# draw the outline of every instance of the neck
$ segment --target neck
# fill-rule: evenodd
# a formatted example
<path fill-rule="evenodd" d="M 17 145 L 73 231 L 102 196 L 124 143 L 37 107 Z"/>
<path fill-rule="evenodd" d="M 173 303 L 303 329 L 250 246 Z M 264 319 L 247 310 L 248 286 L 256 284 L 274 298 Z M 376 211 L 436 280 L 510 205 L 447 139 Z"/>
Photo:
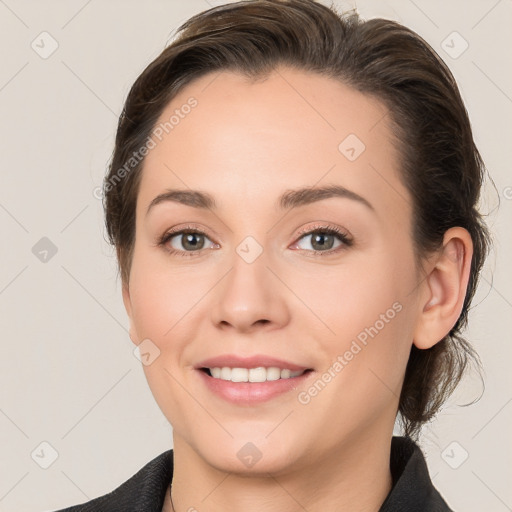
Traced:
<path fill-rule="evenodd" d="M 392 488 L 392 479 L 389 467 L 391 436 L 385 431 L 385 435 L 377 436 L 373 434 L 363 439 L 351 440 L 338 450 L 333 450 L 320 460 L 313 460 L 294 466 L 301 466 L 277 475 L 271 475 L 250 477 L 222 471 L 210 465 L 202 458 L 179 436 L 175 435 L 174 448 L 174 471 L 172 485 L 172 502 L 168 492 L 163 512 L 229 512 L 241 510 L 248 512 L 300 511 L 317 512 L 377 512 Z"/>

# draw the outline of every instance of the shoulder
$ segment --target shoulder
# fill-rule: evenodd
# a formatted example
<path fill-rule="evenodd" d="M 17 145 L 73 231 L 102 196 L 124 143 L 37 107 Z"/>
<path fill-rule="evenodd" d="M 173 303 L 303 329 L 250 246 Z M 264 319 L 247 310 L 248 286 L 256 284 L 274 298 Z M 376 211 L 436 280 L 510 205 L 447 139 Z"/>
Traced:
<path fill-rule="evenodd" d="M 173 451 L 169 450 L 162 453 L 150 461 L 126 481 L 109 493 L 86 502 L 56 511 L 57 512 L 126 512 L 142 510 L 160 512 L 164 501 L 165 493 L 172 479 L 173 465 Z"/>

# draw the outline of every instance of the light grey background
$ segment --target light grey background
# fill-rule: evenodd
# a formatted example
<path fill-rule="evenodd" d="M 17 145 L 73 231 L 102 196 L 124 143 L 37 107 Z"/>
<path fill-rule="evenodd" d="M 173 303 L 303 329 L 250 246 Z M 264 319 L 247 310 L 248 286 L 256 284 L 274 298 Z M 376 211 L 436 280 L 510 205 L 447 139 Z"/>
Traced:
<path fill-rule="evenodd" d="M 47 1 L 0 0 L 0 43 L 2 50 L 0 73 L 0 142 L 0 311 L 1 319 L 0 396 L 0 510 L 22 512 L 50 510 L 81 502 L 113 490 L 155 456 L 172 446 L 171 429 L 154 401 L 127 333 L 128 322 L 122 303 L 113 250 L 105 243 L 101 202 L 94 197 L 111 154 L 118 116 L 129 87 L 147 64 L 161 52 L 179 24 L 193 14 L 223 2 L 203 0 L 101 1 L 97 0 Z M 511 0 L 413 0 L 364 1 L 336 3 L 344 8 L 357 5 L 364 18 L 384 16 L 402 22 L 423 36 L 447 62 L 459 83 L 474 129 L 475 138 L 497 187 L 488 186 L 483 207 L 496 238 L 496 249 L 488 261 L 471 315 L 468 336 L 480 354 L 485 367 L 485 392 L 477 404 L 459 408 L 482 393 L 479 380 L 469 378 L 421 439 L 434 483 L 455 511 L 512 511 L 510 426 L 512 422 L 511 321 L 512 313 L 511 256 L 512 184 L 511 161 L 512 77 L 510 66 L 512 7 Z M 46 236 L 58 250 L 53 256 L 47 241 L 38 242 Z"/>

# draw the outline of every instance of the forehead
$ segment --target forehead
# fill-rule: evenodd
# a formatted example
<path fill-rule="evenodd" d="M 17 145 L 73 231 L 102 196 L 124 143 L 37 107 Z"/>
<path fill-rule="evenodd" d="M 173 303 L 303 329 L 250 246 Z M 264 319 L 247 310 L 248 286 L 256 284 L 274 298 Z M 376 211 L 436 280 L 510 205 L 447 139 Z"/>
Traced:
<path fill-rule="evenodd" d="M 313 73 L 282 66 L 263 79 L 251 80 L 235 72 L 224 71 L 205 75 L 188 85 L 167 105 L 155 127 L 160 130 L 159 138 L 153 137 L 157 145 L 146 156 L 138 201 L 147 204 L 165 188 L 189 188 L 207 190 L 215 196 L 229 200 L 244 208 L 263 204 L 262 199 L 269 202 L 287 188 L 338 183 L 400 215 L 397 207 L 407 208 L 407 192 L 400 181 L 399 159 L 387 109 L 382 102 L 371 96 L 361 93 L 337 80 Z M 396 204 L 401 196 L 403 204 Z"/>

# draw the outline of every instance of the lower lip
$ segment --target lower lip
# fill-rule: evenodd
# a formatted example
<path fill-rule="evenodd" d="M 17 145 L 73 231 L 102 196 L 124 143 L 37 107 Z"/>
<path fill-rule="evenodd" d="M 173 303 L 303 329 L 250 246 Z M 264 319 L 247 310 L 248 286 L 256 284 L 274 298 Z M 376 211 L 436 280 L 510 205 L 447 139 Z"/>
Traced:
<path fill-rule="evenodd" d="M 210 391 L 219 396 L 227 401 L 240 405 L 250 405 L 265 402 L 285 393 L 295 390 L 304 383 L 304 381 L 314 372 L 308 371 L 299 376 L 286 379 L 280 379 L 273 381 L 257 382 L 253 383 L 249 382 L 233 382 L 212 377 L 202 370 L 196 370 Z"/>

